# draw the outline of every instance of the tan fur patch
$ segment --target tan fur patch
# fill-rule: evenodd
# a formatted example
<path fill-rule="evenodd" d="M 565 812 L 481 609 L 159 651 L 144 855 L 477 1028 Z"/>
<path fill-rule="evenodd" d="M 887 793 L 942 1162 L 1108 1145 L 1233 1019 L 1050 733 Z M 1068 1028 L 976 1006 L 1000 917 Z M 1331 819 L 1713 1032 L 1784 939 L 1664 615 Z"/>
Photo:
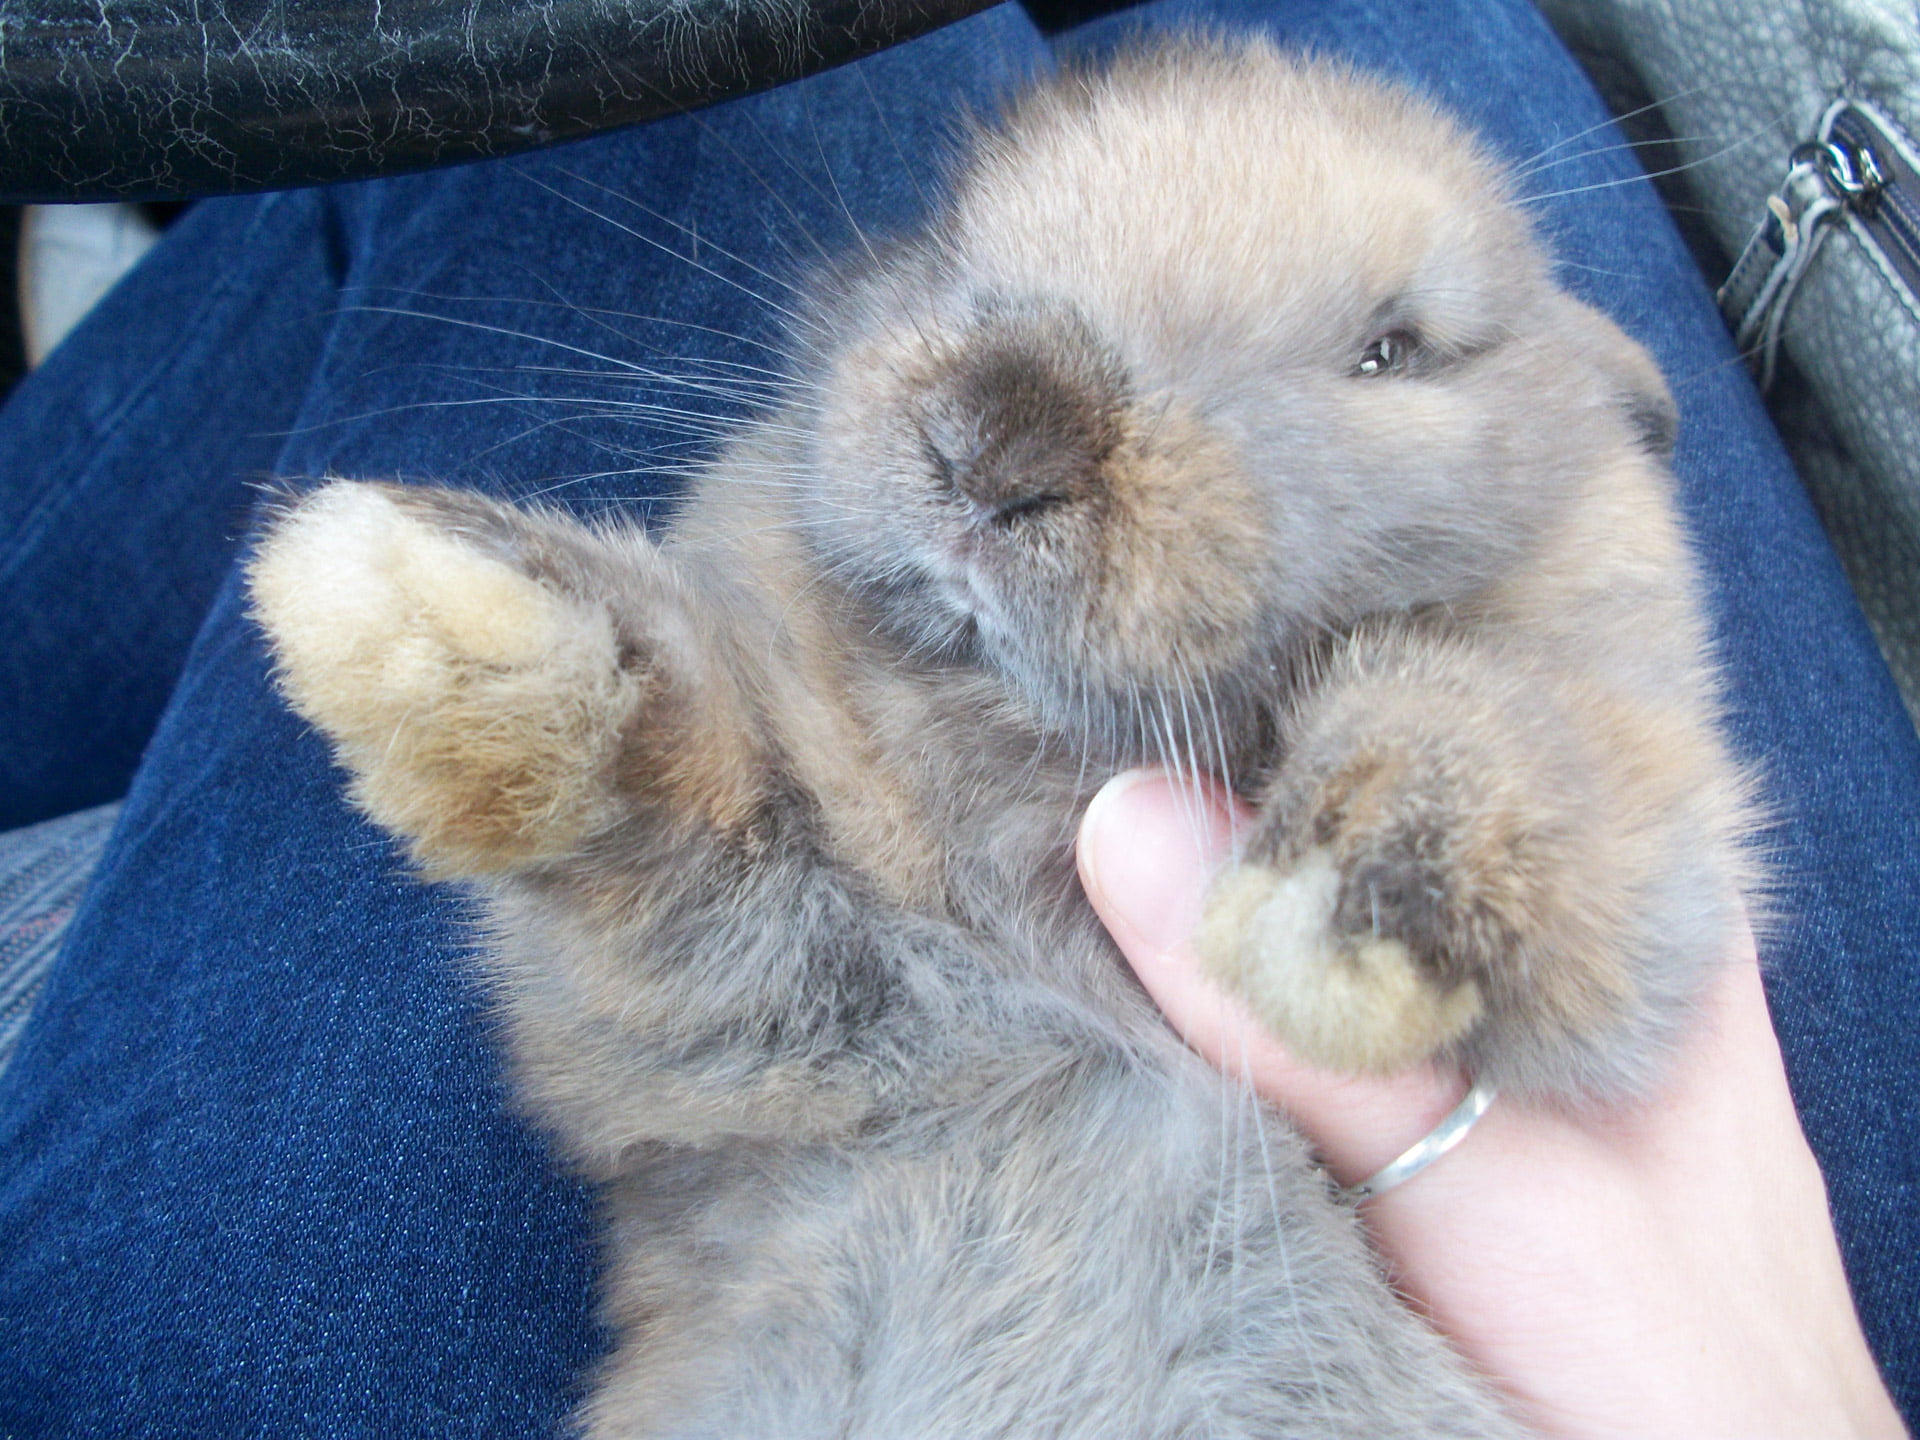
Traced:
<path fill-rule="evenodd" d="M 1429 1057 L 1464 1035 L 1484 1010 L 1478 987 L 1471 980 L 1445 989 L 1423 972 L 1405 946 L 1389 938 L 1341 936 L 1332 924 L 1341 875 L 1329 853 L 1315 849 L 1287 873 L 1254 863 L 1237 867 L 1217 879 L 1209 895 L 1196 946 L 1206 973 L 1245 999 L 1253 1013 L 1305 1061 L 1342 1071 L 1389 1073 Z"/>
<path fill-rule="evenodd" d="M 746 471 L 702 492 L 701 502 L 669 543 L 669 555 L 704 555 L 707 545 L 726 546 L 753 578 L 751 600 L 758 616 L 735 616 L 762 649 L 754 658 L 768 665 L 767 726 L 793 769 L 793 780 L 816 802 L 834 854 L 876 880 L 891 899 L 916 908 L 941 909 L 945 868 L 926 798 L 915 793 L 888 743 L 898 707 L 909 702 L 913 689 L 850 648 L 843 632 L 845 599 L 826 587 L 782 520 L 789 519 L 778 498 L 752 484 L 754 456 L 735 460 Z"/>

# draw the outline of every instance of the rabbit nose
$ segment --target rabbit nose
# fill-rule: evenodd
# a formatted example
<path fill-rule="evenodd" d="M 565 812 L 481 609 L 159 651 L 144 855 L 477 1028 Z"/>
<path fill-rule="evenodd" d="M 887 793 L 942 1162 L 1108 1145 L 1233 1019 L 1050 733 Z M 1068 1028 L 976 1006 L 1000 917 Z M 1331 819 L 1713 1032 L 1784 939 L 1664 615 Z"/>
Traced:
<path fill-rule="evenodd" d="M 1005 528 L 1073 502 L 1086 488 L 1085 476 L 1077 476 L 1070 456 L 1046 453 L 1042 445 L 940 435 L 930 428 L 925 441 L 927 459 L 942 490 L 963 504 L 971 524 Z"/>
<path fill-rule="evenodd" d="M 924 450 L 937 484 L 965 505 L 973 522 L 1006 528 L 1085 498 L 1099 486 L 1101 466 L 1115 443 L 1112 399 L 1068 378 L 1038 357 L 996 347 L 960 365 L 925 396 L 919 420 Z"/>

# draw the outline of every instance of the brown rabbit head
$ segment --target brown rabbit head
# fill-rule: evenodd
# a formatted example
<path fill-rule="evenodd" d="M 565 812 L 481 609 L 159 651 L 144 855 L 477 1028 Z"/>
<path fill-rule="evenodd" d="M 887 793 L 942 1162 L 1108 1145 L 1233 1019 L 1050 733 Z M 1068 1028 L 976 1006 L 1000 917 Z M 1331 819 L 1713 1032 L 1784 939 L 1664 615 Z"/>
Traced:
<path fill-rule="evenodd" d="M 1372 614 L 1460 598 L 1508 573 L 1581 485 L 1669 409 L 1657 371 L 1630 340 L 1554 286 L 1548 260 L 1494 162 L 1441 113 L 1402 92 L 1258 45 L 1139 61 L 1038 92 L 978 146 L 933 234 L 853 275 L 833 303 L 836 345 L 819 369 L 804 494 L 813 541 L 903 644 L 997 668 L 1067 726 L 1121 730 L 1145 691 L 1233 706 L 1307 638 Z"/>

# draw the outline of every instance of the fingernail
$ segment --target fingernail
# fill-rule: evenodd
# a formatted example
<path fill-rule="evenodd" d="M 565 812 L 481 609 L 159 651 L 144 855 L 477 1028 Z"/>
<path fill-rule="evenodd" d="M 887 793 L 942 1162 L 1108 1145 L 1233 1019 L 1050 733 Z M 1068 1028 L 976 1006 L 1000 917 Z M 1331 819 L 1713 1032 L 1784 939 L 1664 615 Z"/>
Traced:
<path fill-rule="evenodd" d="M 1096 908 L 1112 929 L 1126 928 L 1142 946 L 1161 954 L 1187 941 L 1198 926 L 1207 881 L 1231 847 L 1231 821 L 1222 801 L 1207 788 L 1171 778 L 1159 770 L 1133 770 L 1115 777 L 1097 793 L 1083 820 L 1079 842 L 1080 871 Z"/>

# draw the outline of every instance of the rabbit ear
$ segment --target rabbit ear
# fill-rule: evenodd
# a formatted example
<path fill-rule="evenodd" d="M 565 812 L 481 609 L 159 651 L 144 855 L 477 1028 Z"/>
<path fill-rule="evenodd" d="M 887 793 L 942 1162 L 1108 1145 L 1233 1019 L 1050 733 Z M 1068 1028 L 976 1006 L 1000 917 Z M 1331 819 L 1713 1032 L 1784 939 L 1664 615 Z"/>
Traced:
<path fill-rule="evenodd" d="M 1662 382 L 1657 390 L 1629 392 L 1624 401 L 1625 408 L 1645 450 L 1664 462 L 1671 458 L 1677 437 L 1678 413 L 1671 395 Z"/>
<path fill-rule="evenodd" d="M 1616 323 L 1588 305 L 1564 296 L 1555 296 L 1553 304 L 1564 308 L 1565 325 L 1585 349 L 1592 365 L 1608 383 L 1617 406 L 1645 451 L 1664 462 L 1672 456 L 1678 429 L 1678 410 L 1661 370 L 1645 348 L 1627 336 Z"/>

